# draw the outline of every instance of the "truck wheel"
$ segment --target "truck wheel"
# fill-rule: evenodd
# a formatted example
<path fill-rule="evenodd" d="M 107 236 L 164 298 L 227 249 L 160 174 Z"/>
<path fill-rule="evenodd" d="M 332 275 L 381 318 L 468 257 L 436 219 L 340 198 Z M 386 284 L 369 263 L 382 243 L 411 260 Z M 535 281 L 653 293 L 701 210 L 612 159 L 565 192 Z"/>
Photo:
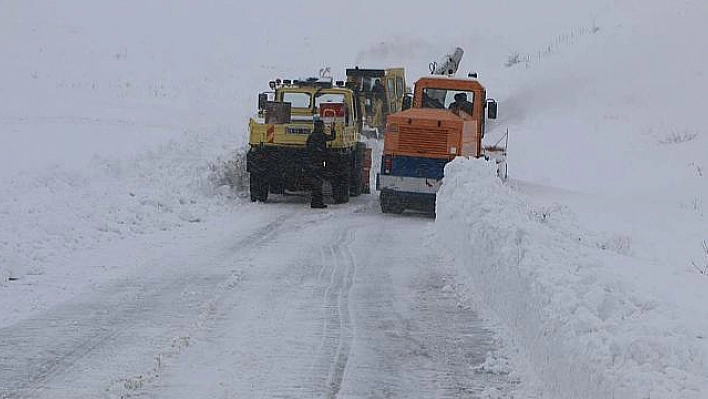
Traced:
<path fill-rule="evenodd" d="M 362 194 L 364 188 L 362 183 L 364 159 L 366 147 L 365 143 L 356 143 L 356 149 L 353 155 L 352 164 L 352 169 L 350 185 L 350 196 L 358 196 Z"/>
<path fill-rule="evenodd" d="M 264 176 L 255 173 L 251 173 L 249 182 L 250 196 L 251 202 L 257 202 L 255 201 L 265 202 L 267 201 L 269 190 L 267 181 Z"/>
<path fill-rule="evenodd" d="M 347 175 L 336 177 L 332 183 L 332 192 L 333 198 L 335 203 L 345 203 L 349 202 L 349 176 Z"/>
<path fill-rule="evenodd" d="M 341 154 L 334 160 L 335 164 L 333 165 L 332 188 L 332 195 L 335 203 L 346 203 L 349 201 L 352 154 Z"/>
<path fill-rule="evenodd" d="M 382 212 L 385 213 L 401 214 L 405 210 L 405 206 L 401 199 L 394 194 L 387 191 L 381 191 L 380 196 L 380 203 Z"/>
<path fill-rule="evenodd" d="M 363 194 L 371 194 L 370 182 L 371 168 L 372 163 L 371 158 L 372 149 L 364 147 L 364 158 L 362 164 L 362 183 L 361 181 L 362 186 L 362 190 Z"/>

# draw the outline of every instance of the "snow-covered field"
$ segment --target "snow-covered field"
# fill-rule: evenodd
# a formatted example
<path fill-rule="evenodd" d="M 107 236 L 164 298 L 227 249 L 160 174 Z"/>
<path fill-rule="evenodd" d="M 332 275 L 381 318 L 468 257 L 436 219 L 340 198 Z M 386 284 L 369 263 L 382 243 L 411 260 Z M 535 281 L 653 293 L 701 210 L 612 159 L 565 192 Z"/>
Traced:
<path fill-rule="evenodd" d="M 355 64 L 369 67 L 406 66 L 409 82 L 427 72 L 428 64 L 456 45 L 465 48 L 462 71 L 477 71 L 489 94 L 500 102 L 500 116 L 488 132 L 496 136 L 509 129 L 509 182 L 503 186 L 484 163 L 460 159 L 449 166 L 438 206 L 437 237 L 460 278 L 455 287 L 461 297 L 469 298 L 517 351 L 512 359 L 531 384 L 526 395 L 553 398 L 702 398 L 708 396 L 707 275 L 708 137 L 704 107 L 708 103 L 706 61 L 708 2 L 692 0 L 677 3 L 635 0 L 570 3 L 557 0 L 540 0 L 531 4 L 515 0 L 474 5 L 463 0 L 440 5 L 399 1 L 324 6 L 313 0 L 286 6 L 255 2 L 135 0 L 107 4 L 89 0 L 0 1 L 0 328 L 10 326 L 78 294 L 84 288 L 140 267 L 146 261 L 136 256 L 175 237 L 207 234 L 200 226 L 244 223 L 244 229 L 258 223 L 260 209 L 244 202 L 238 190 L 223 186 L 225 173 L 246 142 L 246 121 L 269 78 L 300 77 L 328 65 L 336 74 Z M 91 256 L 107 248 L 125 261 L 115 262 Z"/>

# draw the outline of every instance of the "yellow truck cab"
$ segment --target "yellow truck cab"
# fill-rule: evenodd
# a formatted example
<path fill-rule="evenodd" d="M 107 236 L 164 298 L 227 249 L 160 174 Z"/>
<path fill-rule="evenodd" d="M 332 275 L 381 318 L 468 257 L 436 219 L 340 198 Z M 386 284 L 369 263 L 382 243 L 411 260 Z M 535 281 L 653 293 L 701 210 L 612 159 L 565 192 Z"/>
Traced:
<path fill-rule="evenodd" d="M 346 86 L 354 91 L 357 100 L 355 104 L 357 112 L 361 115 L 360 120 L 361 124 L 360 129 L 366 137 L 381 137 L 384 131 L 386 120 L 389 115 L 402 110 L 406 95 L 405 69 L 401 67 L 381 69 L 370 69 L 355 67 L 346 70 Z M 381 108 L 377 109 L 374 87 L 377 80 L 383 85 L 384 100 L 381 104 Z"/>

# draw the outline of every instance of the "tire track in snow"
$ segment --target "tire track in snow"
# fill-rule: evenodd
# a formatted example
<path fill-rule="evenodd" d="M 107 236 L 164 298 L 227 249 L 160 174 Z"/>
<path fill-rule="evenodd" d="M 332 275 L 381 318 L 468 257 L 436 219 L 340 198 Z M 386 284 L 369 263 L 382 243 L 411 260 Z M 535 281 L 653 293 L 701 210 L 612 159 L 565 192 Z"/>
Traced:
<path fill-rule="evenodd" d="M 350 309 L 350 296 L 356 271 L 356 259 L 349 246 L 354 241 L 354 230 L 342 230 L 334 239 L 334 243 L 321 249 L 322 266 L 319 277 L 323 283 L 329 273 L 327 285 L 320 292 L 323 298 L 322 310 L 323 318 L 322 337 L 319 349 L 313 360 L 310 374 L 315 380 L 312 387 L 313 394 L 324 393 L 326 398 L 336 398 L 341 387 L 345 372 L 354 336 L 354 327 Z"/>
<path fill-rule="evenodd" d="M 134 332 L 150 328 L 150 320 L 158 320 L 162 323 L 175 324 L 180 315 L 163 315 L 155 304 L 159 302 L 173 303 L 181 308 L 189 298 L 183 297 L 182 292 L 208 292 L 208 288 L 216 285 L 220 279 L 212 277 L 203 279 L 183 278 L 159 285 L 155 280 L 138 284 L 125 281 L 112 285 L 87 298 L 60 305 L 45 314 L 0 330 L 0 358 L 3 373 L 0 377 L 0 390 L 4 399 L 36 398 L 44 392 L 60 391 L 67 380 L 64 375 L 88 369 L 86 362 L 97 361 L 92 356 L 101 358 L 104 351 L 109 352 L 132 341 Z"/>
<path fill-rule="evenodd" d="M 358 256 L 357 280 L 351 294 L 352 314 L 356 330 L 339 395 L 343 398 L 509 398 L 514 396 L 509 393 L 515 383 L 508 376 L 485 372 L 475 367 L 485 362 L 487 354 L 501 349 L 488 325 L 455 292 L 454 288 L 461 279 L 454 268 L 447 265 L 434 246 L 430 246 L 424 223 L 417 217 L 398 216 L 390 218 L 387 224 L 376 223 L 378 215 L 367 216 L 359 226 L 357 240 L 351 246 Z"/>
<path fill-rule="evenodd" d="M 34 398 L 67 393 L 66 385 L 71 386 L 71 375 L 89 369 L 88 365 L 106 363 L 106 353 L 116 352 L 116 348 L 130 348 L 136 340 L 152 340 L 163 348 L 175 339 L 174 330 L 184 331 L 184 319 L 197 320 L 187 327 L 187 332 L 201 327 L 208 317 L 205 313 L 224 291 L 234 286 L 231 270 L 217 275 L 183 275 L 178 277 L 145 279 L 134 276 L 118 281 L 91 294 L 59 305 L 40 315 L 0 329 L 0 399 L 15 399 Z M 297 213 L 287 213 L 280 215 L 260 228 L 237 241 L 232 249 L 248 256 L 259 247 L 266 245 L 267 239 L 293 228 L 281 228 Z M 146 336 L 135 336 L 136 331 L 146 332 Z M 158 320 L 159 328 L 151 324 L 150 320 Z M 227 251 L 225 257 L 233 257 L 233 251 Z M 83 389 L 70 387 L 78 392 Z M 138 372 L 141 376 L 150 373 Z M 189 308 L 189 315 L 183 312 Z M 173 312 L 165 315 L 165 310 Z"/>

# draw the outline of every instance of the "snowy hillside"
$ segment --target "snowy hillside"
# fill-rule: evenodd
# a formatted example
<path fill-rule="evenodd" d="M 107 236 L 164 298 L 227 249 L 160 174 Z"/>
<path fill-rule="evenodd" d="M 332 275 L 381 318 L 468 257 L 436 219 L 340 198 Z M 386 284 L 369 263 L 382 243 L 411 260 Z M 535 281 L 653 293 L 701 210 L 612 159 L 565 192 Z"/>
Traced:
<path fill-rule="evenodd" d="M 705 55 L 695 50 L 706 45 L 708 6 L 699 1 L 674 4 L 623 2 L 609 6 L 596 15 L 591 26 L 575 26 L 561 32 L 545 46 L 520 49 L 518 59 L 513 56 L 504 79 L 514 76 L 501 103 L 505 105 L 499 125 L 510 130 L 510 187 L 502 187 L 485 167 L 472 162 L 456 162 L 448 167 L 438 209 L 441 242 L 450 250 L 458 266 L 467 271 L 473 291 L 463 293 L 478 298 L 509 331 L 541 378 L 542 389 L 555 398 L 702 398 L 708 395 L 708 344 L 704 341 L 708 325 L 706 268 L 708 264 L 706 205 L 708 182 L 704 169 L 708 162 L 708 131 L 702 106 L 708 102 Z"/>
<path fill-rule="evenodd" d="M 438 206 L 437 235 L 461 276 L 457 294 L 475 299 L 481 313 L 498 322 L 500 331 L 518 351 L 513 360 L 537 383 L 526 394 L 550 398 L 702 398 L 708 396 L 708 321 L 704 242 L 708 240 L 708 131 L 703 107 L 708 103 L 706 61 L 708 2 L 693 0 L 676 3 L 640 0 L 567 2 L 552 0 L 475 3 L 454 1 L 442 7 L 400 0 L 326 6 L 314 0 L 285 6 L 262 2 L 135 0 L 111 3 L 82 0 L 10 0 L 0 2 L 0 327 L 7 326 L 79 292 L 83 286 L 124 272 L 105 268 L 89 251 L 136 239 L 148 247 L 211 221 L 255 211 L 239 194 L 244 181 L 222 179 L 246 141 L 246 126 L 258 94 L 272 77 L 297 78 L 329 65 L 340 77 L 346 67 L 405 66 L 410 85 L 429 70 L 427 64 L 457 45 L 466 49 L 461 71 L 477 71 L 489 95 L 500 103 L 500 115 L 488 133 L 497 136 L 509 129 L 509 184 L 502 186 L 483 163 L 459 160 L 449 166 Z"/>

